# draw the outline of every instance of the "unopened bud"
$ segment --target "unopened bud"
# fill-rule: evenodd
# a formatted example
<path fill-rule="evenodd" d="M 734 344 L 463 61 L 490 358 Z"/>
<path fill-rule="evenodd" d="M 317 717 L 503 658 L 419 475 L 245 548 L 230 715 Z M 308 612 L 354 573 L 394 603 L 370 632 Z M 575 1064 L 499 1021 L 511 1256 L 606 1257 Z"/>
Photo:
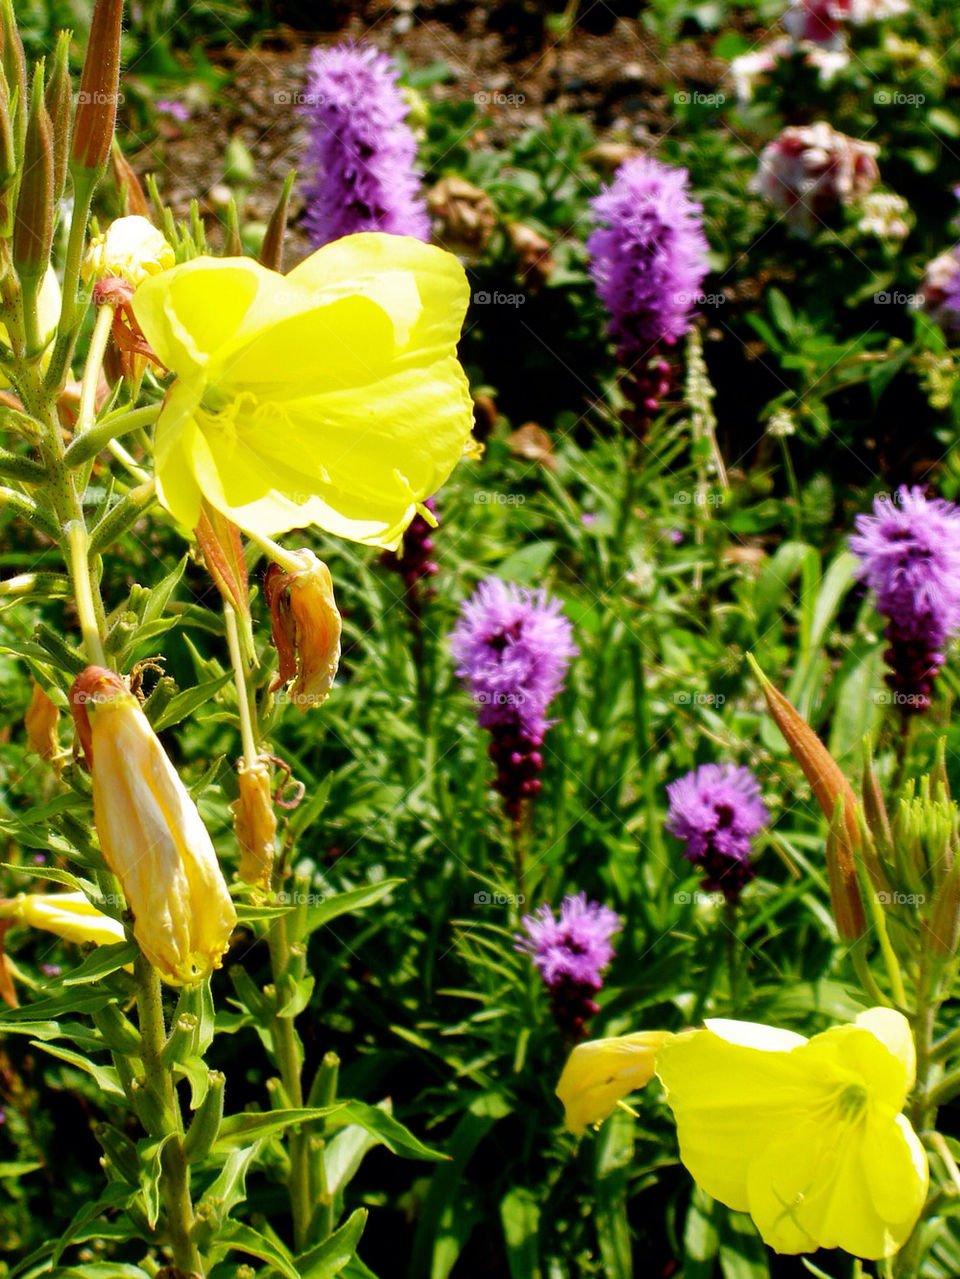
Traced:
<path fill-rule="evenodd" d="M 175 252 L 164 237 L 145 217 L 133 215 L 114 220 L 106 231 L 92 240 L 83 261 L 81 275 L 85 283 L 113 278 L 121 279 L 135 288 L 147 278 L 169 269 L 175 265 Z"/>
<path fill-rule="evenodd" d="M 857 878 L 855 855 L 862 843 L 859 824 L 859 804 L 850 784 L 824 744 L 795 708 L 771 683 L 753 660 L 749 659 L 760 682 L 769 711 L 801 768 L 823 812 L 833 828 L 839 805 L 842 830 L 837 826 L 827 844 L 827 866 L 833 911 L 839 934 L 844 941 L 857 940 L 865 931 L 865 916 Z"/>
<path fill-rule="evenodd" d="M 26 128 L 27 110 L 27 77 L 25 53 L 14 10 L 12 0 L 0 0 L 0 63 L 9 91 L 11 116 L 14 121 L 14 136 L 17 141 L 18 149 L 22 151 Z"/>
<path fill-rule="evenodd" d="M 113 945 L 125 940 L 124 928 L 120 923 L 97 909 L 82 892 L 45 894 L 21 894 L 12 900 L 0 903 L 0 916 L 17 920 L 30 927 L 50 932 L 68 941 L 80 944 Z"/>
<path fill-rule="evenodd" d="M 39 684 L 34 681 L 31 702 L 26 714 L 24 722 L 29 749 L 46 761 L 54 760 L 58 755 L 60 750 L 57 732 L 60 711 Z"/>
<path fill-rule="evenodd" d="M 54 224 L 54 165 L 52 127 L 44 102 L 43 85 L 43 61 L 36 65 L 24 146 L 23 173 L 17 200 L 14 223 L 12 254 L 14 266 L 21 280 L 39 281 L 49 266 Z"/>
<path fill-rule="evenodd" d="M 239 798 L 231 805 L 236 836 L 241 852 L 239 875 L 244 882 L 265 890 L 269 885 L 275 853 L 277 824 L 271 787 L 269 760 L 261 755 L 249 768 L 241 759 L 238 769 Z"/>
<path fill-rule="evenodd" d="M 121 200 L 124 216 L 141 216 L 148 219 L 150 211 L 146 196 L 135 172 L 123 152 L 119 142 L 115 139 L 112 148 L 112 156 L 113 174 Z"/>
<path fill-rule="evenodd" d="M 189 986 L 203 980 L 221 961 L 237 918 L 208 833 L 196 807 L 134 697 L 118 674 L 90 665 L 75 679 L 69 700 L 91 774 L 95 824 L 105 862 L 118 877 L 134 918 L 134 936 L 144 953 L 167 983 Z"/>
<path fill-rule="evenodd" d="M 331 574 L 327 566 L 310 551 L 305 548 L 294 555 L 303 567 L 290 572 L 273 563 L 268 570 L 264 582 L 264 591 L 271 612 L 273 639 L 279 655 L 277 687 L 295 677 L 290 693 L 291 699 L 300 711 L 322 704 L 329 695 L 338 668 L 341 648 L 341 620 L 334 598 Z"/>
<path fill-rule="evenodd" d="M 218 1136 L 223 1119 L 225 1076 L 221 1071 L 210 1071 L 208 1075 L 208 1083 L 206 1095 L 198 1108 L 187 1132 L 184 1142 L 184 1154 L 189 1162 L 199 1161 L 209 1154 Z"/>
<path fill-rule="evenodd" d="M 51 71 L 46 88 L 45 102 L 52 128 L 54 171 L 54 202 L 58 201 L 64 193 L 72 127 L 71 84 L 69 65 L 69 49 L 72 32 L 63 30 L 59 34 Z"/>
<path fill-rule="evenodd" d="M 122 28 L 123 0 L 96 0 L 82 74 L 73 134 L 70 166 L 74 174 L 101 175 L 108 161 L 115 129 L 119 91 L 120 51 Z"/>

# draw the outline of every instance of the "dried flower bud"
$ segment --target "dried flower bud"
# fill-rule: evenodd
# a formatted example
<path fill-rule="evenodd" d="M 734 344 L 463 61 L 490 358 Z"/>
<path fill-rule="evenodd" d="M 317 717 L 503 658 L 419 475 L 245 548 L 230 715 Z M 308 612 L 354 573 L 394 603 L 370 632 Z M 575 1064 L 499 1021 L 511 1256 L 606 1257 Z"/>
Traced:
<path fill-rule="evenodd" d="M 169 984 L 196 984 L 220 965 L 237 917 L 209 836 L 198 811 L 134 697 L 118 675 L 101 667 L 89 666 L 79 675 L 72 688 L 70 699 L 78 733 L 92 775 L 94 820 L 105 862 L 119 878 L 134 919 L 134 935 L 144 954 Z"/>
<path fill-rule="evenodd" d="M 534 291 L 549 280 L 555 268 L 555 261 L 552 255 L 550 241 L 534 229 L 522 223 L 515 222 L 509 224 L 506 229 L 508 239 L 512 248 L 518 259 L 520 270 L 525 284 Z"/>
<path fill-rule="evenodd" d="M 122 27 L 123 0 L 96 0 L 81 80 L 74 126 L 70 167 L 75 174 L 101 175 L 108 161 L 115 129 L 119 91 L 120 50 Z"/>
<path fill-rule="evenodd" d="M 145 217 L 133 215 L 114 220 L 106 231 L 91 241 L 81 268 L 81 275 L 85 283 L 115 277 L 126 281 L 135 287 L 148 277 L 169 269 L 175 265 L 175 252 L 161 233 Z"/>
<path fill-rule="evenodd" d="M 40 757 L 49 761 L 55 759 L 60 749 L 57 733 L 57 727 L 60 711 L 38 683 L 34 681 L 31 702 L 26 714 L 24 722 L 29 748 Z"/>
<path fill-rule="evenodd" d="M 0 903 L 0 915 L 23 923 L 31 927 L 50 932 L 68 941 L 80 944 L 88 943 L 113 945 L 126 940 L 122 924 L 97 909 L 81 891 L 49 894 L 20 894 L 16 898 Z"/>
<path fill-rule="evenodd" d="M 230 806 L 234 817 L 234 827 L 241 854 L 239 873 L 241 880 L 264 890 L 269 886 L 276 846 L 277 823 L 270 781 L 270 763 L 267 757 L 261 756 L 248 768 L 242 760 L 238 766 L 239 799 Z"/>
<path fill-rule="evenodd" d="M 112 151 L 113 174 L 121 200 L 124 216 L 140 216 L 149 219 L 149 207 L 145 193 L 135 172 L 115 138 Z"/>
<path fill-rule="evenodd" d="M 54 160 L 51 122 L 44 103 L 43 86 L 43 61 L 36 65 L 24 146 L 23 173 L 17 199 L 13 233 L 12 255 L 14 266 L 21 280 L 38 281 L 49 268 L 54 224 Z"/>
<path fill-rule="evenodd" d="M 862 845 L 859 822 L 859 804 L 850 784 L 821 740 L 791 704 L 771 683 L 752 659 L 751 664 L 760 681 L 769 711 L 805 775 L 821 808 L 831 825 L 831 837 L 827 845 L 827 866 L 834 916 L 841 938 L 846 941 L 858 940 L 865 930 L 864 910 L 857 879 L 855 855 Z M 842 816 L 839 823 L 835 820 L 837 807 L 842 805 Z"/>
<path fill-rule="evenodd" d="M 496 209 L 487 193 L 462 178 L 453 175 L 440 179 L 428 194 L 426 203 L 435 223 L 437 242 L 449 250 L 469 259 L 476 259 L 482 254 L 492 235 L 497 223 Z"/>
<path fill-rule="evenodd" d="M 310 551 L 305 549 L 295 554 L 304 567 L 299 571 L 289 572 L 272 564 L 265 577 L 264 592 L 271 612 L 273 639 L 279 655 L 279 666 L 276 688 L 295 677 L 289 698 L 301 711 L 322 704 L 329 695 L 339 665 L 341 633 L 341 619 L 334 599 L 331 575 L 327 566 Z"/>
<path fill-rule="evenodd" d="M 54 200 L 58 201 L 62 196 L 65 186 L 72 125 L 71 94 L 71 84 L 69 66 L 69 51 L 71 32 L 62 30 L 59 34 L 53 62 L 53 67 L 46 86 L 45 103 L 51 122 L 54 164 Z"/>

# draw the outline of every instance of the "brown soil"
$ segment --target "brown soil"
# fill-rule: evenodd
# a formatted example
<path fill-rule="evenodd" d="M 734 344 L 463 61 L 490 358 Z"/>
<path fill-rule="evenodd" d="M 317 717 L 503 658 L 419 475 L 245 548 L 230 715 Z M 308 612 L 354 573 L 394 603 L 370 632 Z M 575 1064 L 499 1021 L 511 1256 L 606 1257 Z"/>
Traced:
<path fill-rule="evenodd" d="M 362 38 L 403 57 L 414 70 L 444 62 L 451 78 L 424 91 L 433 100 L 468 100 L 479 94 L 502 95 L 509 101 L 482 107 L 491 124 L 473 135 L 470 146 L 502 146 L 524 129 L 541 124 L 550 113 L 583 113 L 593 121 L 601 138 L 640 144 L 670 128 L 669 94 L 682 88 L 712 89 L 719 81 L 725 66 L 691 41 L 679 42 L 663 53 L 638 21 L 613 16 L 607 4 L 581 4 L 582 18 L 565 40 L 546 27 L 540 5 L 517 3 L 479 5 L 373 0 L 365 5 L 324 6 L 338 17 L 337 29 L 309 33 L 286 26 L 260 37 L 254 48 L 234 38 L 206 55 L 228 77 L 207 105 L 199 98 L 190 120 L 182 125 L 161 117 L 156 136 L 133 147 L 132 161 L 139 174 L 156 173 L 162 194 L 180 218 L 186 215 L 191 197 L 197 197 L 213 241 L 219 240 L 218 217 L 231 188 L 239 197 L 243 223 L 266 221 L 289 170 L 302 158 L 306 125 L 290 97 L 303 87 L 308 54 L 313 45 Z M 253 180 L 243 184 L 224 171 L 228 144 L 239 138 L 254 160 Z M 294 198 L 287 261 L 304 256 L 310 246 L 296 225 L 302 205 Z"/>

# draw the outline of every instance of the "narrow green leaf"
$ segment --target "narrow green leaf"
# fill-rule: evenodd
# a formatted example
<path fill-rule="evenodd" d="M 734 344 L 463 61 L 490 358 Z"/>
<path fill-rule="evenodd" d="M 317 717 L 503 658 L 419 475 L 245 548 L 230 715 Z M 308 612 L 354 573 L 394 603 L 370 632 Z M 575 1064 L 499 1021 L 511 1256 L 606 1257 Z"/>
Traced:
<path fill-rule="evenodd" d="M 325 1242 L 295 1257 L 295 1265 L 302 1279 L 331 1279 L 342 1271 L 354 1255 L 369 1215 L 365 1209 L 358 1208 L 351 1215 Z"/>
<path fill-rule="evenodd" d="M 379 902 L 405 881 L 401 879 L 388 879 L 372 885 L 366 885 L 326 898 L 321 902 L 308 910 L 307 915 L 305 937 L 313 932 L 341 915 L 364 909 Z"/>

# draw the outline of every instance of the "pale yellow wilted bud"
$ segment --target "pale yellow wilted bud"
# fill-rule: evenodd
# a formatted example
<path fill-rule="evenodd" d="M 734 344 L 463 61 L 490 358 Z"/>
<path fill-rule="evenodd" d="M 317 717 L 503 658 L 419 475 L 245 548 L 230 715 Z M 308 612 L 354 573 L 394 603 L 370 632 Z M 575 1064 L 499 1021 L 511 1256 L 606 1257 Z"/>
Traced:
<path fill-rule="evenodd" d="M 79 675 L 71 690 L 71 706 L 92 776 L 95 825 L 105 861 L 119 879 L 134 919 L 134 935 L 143 953 L 170 985 L 196 984 L 221 964 L 237 917 L 211 841 L 199 813 L 135 699 L 117 674 L 93 665 Z"/>
<path fill-rule="evenodd" d="M 60 711 L 38 683 L 34 681 L 31 702 L 25 716 L 24 725 L 29 747 L 35 754 L 48 761 L 56 758 L 60 750 L 57 729 Z"/>
<path fill-rule="evenodd" d="M 172 268 L 176 262 L 174 250 L 161 233 L 145 218 L 139 215 L 132 215 L 114 220 L 106 231 L 92 240 L 83 261 L 81 272 L 84 282 L 98 281 L 109 277 L 123 279 L 135 287 L 148 277 Z"/>
<path fill-rule="evenodd" d="M 271 788 L 269 760 L 260 755 L 249 768 L 241 759 L 238 768 L 239 798 L 231 805 L 236 835 L 241 852 L 239 875 L 243 881 L 265 890 L 269 886 L 276 846 L 275 842 L 277 825 Z"/>
<path fill-rule="evenodd" d="M 50 894 L 21 894 L 10 900 L 0 903 L 0 917 L 18 921 L 30 927 L 50 932 L 70 942 L 103 945 L 116 944 L 125 940 L 125 933 L 121 923 L 98 910 L 81 891 Z"/>
<path fill-rule="evenodd" d="M 331 574 L 327 566 L 306 548 L 294 554 L 303 567 L 291 573 L 272 563 L 264 580 L 264 591 L 271 612 L 273 639 L 279 655 L 278 685 L 285 683 L 296 675 L 288 697 L 301 711 L 322 704 L 329 695 L 338 668 L 341 649 L 341 619 L 335 603 Z"/>

